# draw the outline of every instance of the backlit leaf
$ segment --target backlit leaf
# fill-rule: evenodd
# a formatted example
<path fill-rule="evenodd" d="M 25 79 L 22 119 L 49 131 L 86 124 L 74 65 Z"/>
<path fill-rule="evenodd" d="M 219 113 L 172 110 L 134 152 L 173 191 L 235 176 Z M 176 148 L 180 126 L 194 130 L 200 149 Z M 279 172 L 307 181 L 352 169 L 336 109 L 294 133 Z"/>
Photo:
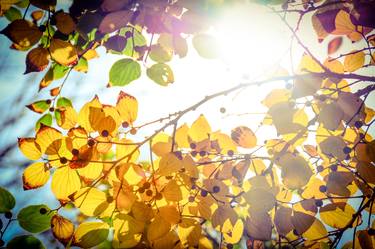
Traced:
<path fill-rule="evenodd" d="M 38 188 L 44 186 L 50 178 L 50 174 L 48 166 L 44 163 L 42 162 L 38 162 L 30 165 L 24 170 L 22 178 L 23 180 L 23 186 L 24 190 L 26 190 Z"/>
<path fill-rule="evenodd" d="M 44 205 L 31 205 L 20 210 L 19 215 L 18 213 L 17 219 L 21 227 L 26 230 L 33 233 L 38 233 L 43 232 L 49 229 L 50 227 L 51 219 L 55 211 L 51 211 L 48 206 Z"/>
<path fill-rule="evenodd" d="M 13 209 L 16 203 L 16 201 L 12 194 L 7 190 L 1 187 L 0 188 L 0 213 L 3 213 L 8 212 L 12 209 Z"/>
<path fill-rule="evenodd" d="M 141 75 L 141 69 L 139 63 L 131 59 L 121 59 L 117 61 L 112 65 L 112 66 L 109 73 L 109 81 L 108 85 L 111 86 L 124 86 L 139 78 Z"/>
<path fill-rule="evenodd" d="M 169 65 L 162 63 L 158 63 L 151 66 L 151 67 L 147 69 L 146 73 L 148 77 L 156 83 L 163 86 L 167 86 L 168 84 L 172 84 L 174 81 L 174 77 L 173 72 Z"/>

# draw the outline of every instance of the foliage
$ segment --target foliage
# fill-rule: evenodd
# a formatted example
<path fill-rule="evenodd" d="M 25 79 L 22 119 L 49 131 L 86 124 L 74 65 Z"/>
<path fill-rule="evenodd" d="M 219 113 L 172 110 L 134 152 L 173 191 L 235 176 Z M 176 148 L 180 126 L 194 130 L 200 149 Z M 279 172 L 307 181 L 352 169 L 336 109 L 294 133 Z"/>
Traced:
<path fill-rule="evenodd" d="M 78 111 L 69 99 L 60 95 L 71 69 L 87 73 L 89 61 L 97 56 L 95 49 L 99 46 L 123 57 L 112 65 L 109 75 L 108 87 L 127 85 L 139 78 L 145 67 L 148 78 L 165 87 L 174 82 L 174 74 L 168 63 L 176 55 L 184 57 L 188 50 L 187 39 L 192 35 L 192 45 L 203 58 L 211 59 L 219 57 L 218 43 L 209 32 L 216 14 L 235 2 L 214 0 L 200 1 L 74 1 L 68 12 L 55 9 L 56 1 L 0 1 L 1 12 L 11 23 L 1 32 L 12 41 L 11 48 L 27 52 L 25 73 L 47 71 L 39 85 L 40 91 L 56 80 L 66 77 L 59 87 L 50 89 L 51 99 L 38 100 L 26 107 L 42 116 L 36 124 L 36 136 L 18 139 L 19 150 L 32 162 L 24 171 L 22 181 L 25 190 L 41 188 L 51 179 L 51 190 L 61 205 L 53 209 L 43 204 L 24 207 L 13 220 L 11 211 L 15 206 L 15 198 L 6 190 L 0 187 L 0 213 L 4 213 L 9 222 L 1 231 L 1 239 L 11 222 L 16 221 L 28 232 L 37 234 L 50 229 L 54 237 L 66 247 L 161 248 L 231 248 L 245 244 L 249 248 L 284 246 L 310 248 L 335 248 L 346 230 L 354 227 L 353 238 L 345 248 L 374 248 L 375 225 L 371 223 L 375 191 L 375 142 L 369 132 L 375 113 L 365 102 L 374 88 L 375 77 L 361 73 L 374 66 L 375 26 L 373 1 L 258 1 L 279 16 L 305 51 L 298 68 L 292 75 L 284 72 L 259 81 L 244 83 L 208 96 L 185 109 L 145 124 L 137 124 L 138 99 L 120 90 L 116 105 L 101 103 L 97 95 Z M 277 81 L 289 82 L 287 88 L 272 90 L 262 102 L 268 110 L 261 125 L 274 127 L 278 135 L 263 142 L 257 139 L 256 132 L 244 125 L 234 127 L 230 134 L 212 130 L 210 123 L 203 114 L 190 123 L 179 123 L 182 117 L 213 99 L 245 88 Z M 292 28 L 286 16 L 295 13 L 301 19 L 309 14 L 319 42 L 329 39 L 326 59 L 320 60 L 303 44 L 298 32 L 300 21 Z M 33 235 L 23 235 L 8 241 L 7 248 L 45 248 Z M 344 41 L 348 40 L 354 43 L 364 42 L 365 46 L 333 57 Z M 134 139 L 137 132 L 159 122 L 161 127 L 143 139 Z M 60 210 L 74 207 L 79 213 L 76 219 L 65 218 Z M 149 147 L 149 160 L 143 161 L 140 157 L 142 147 Z M 30 7 L 35 9 L 31 14 L 32 20 L 27 20 L 26 13 Z M 353 199 L 361 200 L 357 208 L 348 202 Z M 354 86 L 361 82 L 370 83 L 359 89 Z M 367 228 L 357 231 L 357 226 L 367 223 Z M 368 220 L 363 220 L 363 212 L 368 212 Z M 312 145 L 307 138 L 312 136 L 315 141 Z M 154 62 L 151 66 L 147 62 L 148 58 Z"/>

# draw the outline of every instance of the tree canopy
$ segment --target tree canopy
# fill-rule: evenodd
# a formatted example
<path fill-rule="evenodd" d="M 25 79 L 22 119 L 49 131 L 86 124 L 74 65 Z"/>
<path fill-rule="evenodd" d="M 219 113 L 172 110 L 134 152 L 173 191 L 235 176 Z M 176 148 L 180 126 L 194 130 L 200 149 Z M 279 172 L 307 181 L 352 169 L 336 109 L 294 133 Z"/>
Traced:
<path fill-rule="evenodd" d="M 0 246 L 8 249 L 25 248 L 45 248 L 52 244 L 66 248 L 200 248 L 338 248 L 375 248 L 375 224 L 372 211 L 375 198 L 375 143 L 374 136 L 375 78 L 375 1 L 369 0 L 248 0 L 96 0 L 90 1 L 74 0 L 68 9 L 59 9 L 59 0 L 0 0 L 0 16 L 9 22 L 0 33 L 9 39 L 10 49 L 25 51 L 25 74 L 40 73 L 43 77 L 39 84 L 39 91 L 50 93 L 47 99 L 36 99 L 25 107 L 41 116 L 35 123 L 35 133 L 18 139 L 18 148 L 30 162 L 23 170 L 22 181 L 24 191 L 50 187 L 50 192 L 59 202 L 58 206 L 50 206 L 46 203 L 21 207 L 16 215 L 11 211 L 17 206 L 17 197 L 4 186 L 0 187 Z M 137 84 L 142 74 L 160 86 L 167 88 L 180 82 L 170 63 L 175 57 L 183 58 L 194 49 L 205 60 L 220 60 L 222 51 L 215 33 L 218 17 L 233 5 L 257 4 L 279 18 L 303 53 L 296 68 L 279 67 L 256 79 L 230 85 L 224 90 L 212 89 L 212 93 L 184 108 L 144 123 L 137 122 L 140 115 L 138 103 L 147 103 L 147 97 L 139 98 L 127 92 L 127 85 Z M 185 122 L 185 117 L 214 99 L 234 97 L 245 89 L 282 81 L 283 87 L 272 88 L 261 103 L 266 109 L 258 127 L 268 127 L 272 130 L 262 142 L 250 118 L 247 124 L 239 123 L 233 126 L 230 132 L 215 130 L 205 112 Z M 79 110 L 63 89 L 72 71 L 87 72 L 101 46 L 109 53 L 120 56 L 108 72 L 108 82 L 92 82 L 118 90 L 118 98 L 111 103 L 103 103 L 98 96 L 91 96 Z M 3 240 L 4 235 L 15 222 L 26 231 L 7 241 Z M 305 21 L 314 29 L 314 39 L 307 43 L 302 35 Z M 324 56 L 314 54 L 314 48 L 324 46 Z M 219 106 L 219 112 L 226 114 L 226 106 Z M 136 136 L 143 131 L 146 137 Z M 258 111 L 247 106 L 249 112 Z"/>

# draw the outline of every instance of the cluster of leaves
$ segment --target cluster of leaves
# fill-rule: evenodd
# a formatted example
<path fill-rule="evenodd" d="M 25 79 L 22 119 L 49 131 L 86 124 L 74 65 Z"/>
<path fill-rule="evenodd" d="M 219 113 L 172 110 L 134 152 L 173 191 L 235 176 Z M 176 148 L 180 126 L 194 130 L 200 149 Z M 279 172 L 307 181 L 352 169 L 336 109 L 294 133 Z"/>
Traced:
<path fill-rule="evenodd" d="M 121 91 L 115 106 L 101 103 L 96 96 L 77 112 L 69 99 L 60 96 L 60 87 L 51 89 L 52 99 L 37 101 L 27 107 L 35 112 L 44 114 L 37 123 L 35 137 L 19 138 L 19 148 L 28 159 L 38 161 L 28 166 L 23 173 L 24 190 L 40 188 L 51 179 L 51 190 L 61 205 L 53 210 L 44 205 L 29 206 L 21 210 L 16 219 L 22 228 L 32 233 L 39 233 L 50 229 L 57 240 L 67 247 L 74 246 L 88 248 L 100 245 L 115 248 L 232 248 L 245 240 L 249 248 L 280 246 L 316 248 L 336 247 L 346 229 L 354 228 L 353 239 L 344 248 L 374 248 L 375 223 L 371 224 L 375 194 L 375 142 L 368 132 L 374 121 L 375 111 L 366 105 L 366 99 L 374 89 L 374 77 L 356 73 L 374 66 L 373 48 L 375 44 L 373 12 L 374 2 L 350 1 L 337 2 L 303 1 L 292 3 L 288 1 L 266 1 L 277 5 L 274 13 L 297 13 L 302 17 L 312 12 L 312 23 L 320 42 L 334 36 L 328 44 L 326 60 L 320 61 L 304 46 L 295 30 L 291 28 L 294 37 L 306 50 L 297 72 L 237 86 L 208 96 L 191 107 L 146 124 L 135 125 L 138 113 L 138 100 Z M 173 74 L 166 64 L 175 53 L 183 57 L 188 49 L 183 35 L 194 34 L 193 45 L 203 57 L 214 58 L 217 54 L 214 38 L 201 32 L 208 27 L 205 14 L 226 5 L 213 1 L 74 1 L 69 13 L 54 10 L 55 1 L 29 1 L 32 5 L 41 9 L 32 13 L 33 23 L 13 14 L 19 1 L 1 3 L 1 11 L 9 18 L 15 18 L 3 32 L 13 41 L 13 48 L 25 50 L 40 43 L 27 54 L 27 71 L 40 71 L 53 61 L 39 88 L 47 87 L 54 79 L 61 78 L 72 69 L 86 68 L 88 59 L 95 57 L 95 48 L 99 45 L 105 46 L 109 52 L 127 55 L 112 66 L 109 84 L 123 86 L 138 78 L 141 71 L 139 60 L 145 63 L 148 57 L 157 63 L 147 69 L 147 75 L 157 83 L 165 85 L 173 81 Z M 288 87 L 272 90 L 262 102 L 268 110 L 261 125 L 272 125 L 278 134 L 262 142 L 258 141 L 256 133 L 246 126 L 234 127 L 230 134 L 213 130 L 203 114 L 190 124 L 178 124 L 181 117 L 212 99 L 253 85 L 276 81 L 285 79 Z M 42 243 L 30 234 L 12 239 L 7 248 L 43 248 Z M 0 189 L 0 211 L 12 222 L 10 212 L 16 201 L 7 190 Z M 344 40 L 367 44 L 362 48 L 334 57 Z M 141 141 L 131 139 L 138 131 L 160 121 L 161 127 Z M 63 216 L 59 210 L 75 207 L 80 212 L 75 222 Z M 149 160 L 140 160 L 141 146 L 149 146 Z M 362 218 L 362 212 L 369 212 L 367 227 L 357 231 L 357 227 L 365 222 Z M 371 82 L 368 87 L 354 91 L 351 87 L 361 82 Z M 353 199 L 361 201 L 356 209 L 348 202 Z M 150 34 L 150 44 L 143 35 L 143 29 Z M 157 43 L 153 44 L 153 34 L 159 35 Z M 46 12 L 49 16 L 44 22 L 41 18 Z M 51 112 L 54 112 L 55 128 Z"/>

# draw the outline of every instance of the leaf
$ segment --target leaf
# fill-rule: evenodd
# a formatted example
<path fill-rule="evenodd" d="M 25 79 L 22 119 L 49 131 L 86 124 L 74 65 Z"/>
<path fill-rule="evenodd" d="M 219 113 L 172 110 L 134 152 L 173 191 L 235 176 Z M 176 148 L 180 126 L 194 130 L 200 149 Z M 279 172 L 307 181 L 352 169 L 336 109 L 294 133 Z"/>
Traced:
<path fill-rule="evenodd" d="M 358 162 L 356 166 L 358 174 L 368 183 L 375 184 L 375 167 L 373 164 L 364 162 Z"/>
<path fill-rule="evenodd" d="M 167 201 L 172 201 L 177 202 L 182 200 L 182 193 L 180 187 L 175 180 L 171 180 L 164 188 L 162 192 L 163 195 Z"/>
<path fill-rule="evenodd" d="M 51 219 L 55 211 L 51 211 L 48 206 L 44 205 L 31 205 L 20 210 L 19 215 L 18 213 L 17 219 L 21 227 L 27 231 L 33 233 L 38 233 L 43 232 L 49 229 L 50 227 Z"/>
<path fill-rule="evenodd" d="M 170 231 L 171 227 L 170 223 L 163 218 L 159 215 L 157 215 L 151 223 L 148 228 L 147 233 L 147 239 L 151 242 L 157 239 L 162 237 L 168 233 Z"/>
<path fill-rule="evenodd" d="M 135 61 L 131 59 L 125 58 L 127 59 L 121 59 L 115 62 L 112 66 L 109 73 L 109 81 L 108 85 L 111 86 L 124 86 L 137 79 L 141 76 L 141 68 L 138 62 Z"/>
<path fill-rule="evenodd" d="M 116 104 L 116 108 L 120 115 L 122 122 L 127 122 L 128 125 L 132 125 L 135 120 L 137 119 L 138 111 L 138 102 L 136 98 L 122 91 L 121 90 L 118 96 Z"/>
<path fill-rule="evenodd" d="M 282 180 L 285 186 L 290 189 L 296 189 L 304 187 L 308 183 L 310 178 L 313 174 L 313 173 L 306 160 L 302 156 L 296 156 L 292 154 L 288 153 L 283 155 L 280 159 L 278 163 L 281 167 L 281 174 Z"/>
<path fill-rule="evenodd" d="M 174 153 L 170 152 L 162 157 L 159 163 L 159 168 L 157 173 L 162 176 L 167 176 L 173 173 L 175 173 L 179 171 L 182 167 L 182 159 L 180 160 Z"/>
<path fill-rule="evenodd" d="M 340 161 L 344 160 L 346 158 L 346 154 L 343 151 L 346 146 L 345 142 L 341 136 L 331 136 L 323 140 L 319 145 L 319 147 L 324 154 L 330 158 L 335 158 Z"/>
<path fill-rule="evenodd" d="M 1 34 L 3 34 L 7 36 L 10 40 L 16 44 L 21 47 L 27 48 L 32 46 L 36 44 L 40 39 L 42 35 L 42 33 L 35 24 L 32 23 L 32 22 L 21 19 L 17 19 L 19 20 L 15 20 L 8 25 L 5 29 L 1 31 Z"/>
<path fill-rule="evenodd" d="M 222 231 L 224 240 L 226 243 L 235 244 L 239 242 L 243 235 L 244 227 L 244 225 L 241 219 L 238 219 L 234 225 L 234 227 L 231 223 L 230 220 L 226 220 L 226 221 L 223 226 Z"/>
<path fill-rule="evenodd" d="M 90 248 L 100 244 L 101 243 L 107 239 L 109 232 L 109 225 L 105 223 L 101 222 L 84 222 L 79 225 L 76 230 L 73 237 L 73 241 L 72 244 L 79 247 L 84 248 Z"/>
<path fill-rule="evenodd" d="M 36 143 L 35 138 L 19 138 L 18 141 L 18 146 L 21 151 L 24 155 L 26 157 L 31 160 L 38 160 L 42 155 L 39 144 Z"/>
<path fill-rule="evenodd" d="M 257 139 L 253 131 L 249 128 L 245 126 L 239 126 L 232 130 L 231 135 L 232 140 L 239 146 L 243 147 L 244 148 L 251 148 L 255 147 L 257 143 Z"/>
<path fill-rule="evenodd" d="M 50 43 L 49 51 L 52 59 L 58 63 L 64 66 L 70 66 L 76 64 L 78 61 L 78 56 L 76 50 L 76 48 L 70 43 L 59 39 L 53 38 Z"/>
<path fill-rule="evenodd" d="M 194 47 L 200 56 L 207 59 L 214 59 L 218 57 L 220 52 L 219 51 L 219 45 L 217 39 L 212 36 L 208 34 L 198 34 L 193 37 L 192 42 Z"/>
<path fill-rule="evenodd" d="M 37 112 L 35 113 L 40 113 L 40 114 L 44 112 L 48 109 L 49 109 L 51 102 L 51 100 L 40 100 L 26 106 L 28 108 L 32 111 Z"/>
<path fill-rule="evenodd" d="M 182 218 L 181 222 L 179 222 L 178 227 L 177 233 L 183 245 L 187 243 L 190 246 L 194 246 L 198 245 L 200 237 L 201 237 L 202 229 L 200 225 L 196 220 L 187 218 Z"/>
<path fill-rule="evenodd" d="M 7 190 L 1 187 L 0 188 L 0 213 L 4 213 L 8 212 L 14 208 L 16 201 L 12 194 Z"/>
<path fill-rule="evenodd" d="M 319 211 L 320 217 L 324 223 L 334 228 L 339 229 L 344 228 L 351 220 L 355 211 L 350 205 L 344 202 L 340 202 L 338 203 L 331 203 L 321 207 Z M 356 222 L 352 223 L 356 225 Z"/>
<path fill-rule="evenodd" d="M 55 80 L 60 79 L 65 76 L 69 69 L 69 67 L 63 66 L 59 64 L 53 64 L 53 66 L 49 68 L 49 69 L 39 84 L 39 91 L 44 88 L 50 85 L 54 79 Z"/>
<path fill-rule="evenodd" d="M 88 61 L 84 58 L 80 58 L 78 61 L 77 65 L 74 66 L 74 70 L 76 70 L 78 72 L 87 73 L 88 71 Z"/>
<path fill-rule="evenodd" d="M 174 75 L 172 70 L 169 65 L 162 63 L 158 63 L 151 66 L 151 67 L 147 69 L 146 73 L 148 77 L 156 83 L 162 86 L 167 86 L 168 84 L 172 84 L 174 81 Z"/>
<path fill-rule="evenodd" d="M 28 190 L 37 188 L 41 187 L 45 185 L 49 179 L 50 175 L 50 172 L 48 167 L 45 163 L 41 162 L 37 162 L 30 165 L 24 170 L 22 178 L 23 182 L 23 188 L 24 190 Z"/>
<path fill-rule="evenodd" d="M 250 213 L 250 217 L 246 218 L 245 226 L 248 236 L 249 236 L 253 239 L 260 240 L 269 240 L 271 239 L 272 231 L 272 222 L 270 217 L 268 213 L 259 211 L 261 212 L 254 212 Z"/>
<path fill-rule="evenodd" d="M 36 122 L 35 129 L 36 132 L 40 129 L 41 125 L 50 126 L 52 125 L 52 115 L 49 113 L 48 113 L 44 115 Z"/>
<path fill-rule="evenodd" d="M 62 12 L 59 12 L 55 13 L 54 17 L 56 21 L 56 26 L 58 30 L 62 33 L 66 35 L 68 35 L 74 31 L 76 26 L 76 25 L 71 16 L 67 13 L 60 11 Z"/>
<path fill-rule="evenodd" d="M 101 33 L 105 34 L 106 33 L 111 33 L 117 30 L 126 26 L 130 20 L 132 16 L 133 12 L 129 10 L 120 10 L 122 11 L 118 11 L 112 12 L 106 15 L 101 22 L 98 29 Z"/>
<path fill-rule="evenodd" d="M 158 44 L 154 44 L 156 45 L 152 45 L 150 50 L 149 55 L 150 59 L 151 59 L 156 62 L 163 63 L 171 61 L 173 54 L 170 50 L 168 50 L 162 46 Z"/>
<path fill-rule="evenodd" d="M 295 98 L 299 98 L 315 94 L 320 88 L 322 84 L 322 78 L 308 74 L 306 75 L 296 77 L 294 84 L 294 86 L 292 92 L 292 97 Z"/>
<path fill-rule="evenodd" d="M 69 200 L 69 196 L 77 191 L 81 188 L 81 181 L 76 171 L 70 168 L 65 166 L 66 167 L 61 167 L 56 170 L 53 175 L 51 185 L 52 192 L 54 193 L 55 197 L 61 201 L 67 201 Z"/>
<path fill-rule="evenodd" d="M 341 108 L 338 104 L 337 102 L 333 102 L 329 103 L 324 103 L 321 107 L 321 109 L 318 117 L 318 121 L 322 123 L 325 128 L 331 130 L 336 130 L 340 125 L 344 116 L 343 110 Z"/>
<path fill-rule="evenodd" d="M 257 211 L 255 212 L 262 211 L 268 211 L 272 209 L 275 205 L 276 200 L 273 194 L 270 192 L 262 188 L 252 187 L 248 192 L 244 193 L 243 197 L 250 206 L 250 210 Z"/>
<path fill-rule="evenodd" d="M 365 53 L 362 51 L 358 52 L 352 51 L 356 53 L 350 54 L 345 56 L 344 63 L 344 70 L 348 72 L 353 72 L 359 69 L 364 65 L 365 59 Z"/>
<path fill-rule="evenodd" d="M 86 187 L 81 189 L 76 193 L 74 195 L 73 200 L 74 204 L 84 215 L 89 216 L 97 216 L 104 211 L 104 209 L 108 206 L 106 194 L 98 189 Z"/>
<path fill-rule="evenodd" d="M 286 236 L 289 232 L 293 230 L 294 227 L 292 223 L 292 209 L 288 207 L 286 207 L 280 206 L 277 210 L 275 214 L 274 222 L 278 233 L 281 235 Z"/>
<path fill-rule="evenodd" d="M 348 35 L 354 31 L 356 31 L 356 27 L 355 26 L 352 22 L 351 19 L 350 14 L 343 10 L 340 10 L 337 14 L 335 18 L 335 29 L 333 33 L 339 35 Z"/>
<path fill-rule="evenodd" d="M 328 55 L 330 55 L 336 52 L 337 52 L 337 50 L 341 47 L 342 43 L 342 37 L 340 36 L 338 37 L 336 37 L 329 42 L 327 51 Z"/>
<path fill-rule="evenodd" d="M 26 74 L 32 72 L 39 72 L 44 70 L 48 65 L 50 56 L 48 51 L 46 48 L 38 47 L 29 51 L 26 58 L 26 70 L 24 74 Z"/>
<path fill-rule="evenodd" d="M 190 128 L 188 134 L 191 139 L 195 142 L 199 142 L 203 140 L 208 138 L 210 133 L 211 133 L 211 129 L 210 125 L 203 114 L 201 114 L 193 123 Z"/>
<path fill-rule="evenodd" d="M 22 19 L 22 13 L 17 8 L 13 7 L 12 7 L 8 9 L 4 14 L 5 17 L 11 22 L 18 19 Z"/>
<path fill-rule="evenodd" d="M 31 235 L 23 235 L 15 237 L 10 241 L 9 241 L 6 248 L 9 249 L 18 249 L 22 248 L 33 249 L 45 249 L 45 248 L 41 241 L 35 237 Z"/>
<path fill-rule="evenodd" d="M 54 237 L 58 240 L 65 245 L 70 241 L 73 235 L 74 231 L 74 224 L 69 220 L 57 214 L 52 217 L 51 222 L 51 229 Z"/>

